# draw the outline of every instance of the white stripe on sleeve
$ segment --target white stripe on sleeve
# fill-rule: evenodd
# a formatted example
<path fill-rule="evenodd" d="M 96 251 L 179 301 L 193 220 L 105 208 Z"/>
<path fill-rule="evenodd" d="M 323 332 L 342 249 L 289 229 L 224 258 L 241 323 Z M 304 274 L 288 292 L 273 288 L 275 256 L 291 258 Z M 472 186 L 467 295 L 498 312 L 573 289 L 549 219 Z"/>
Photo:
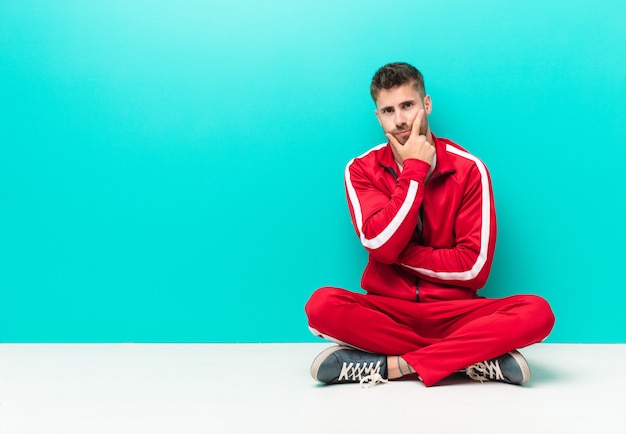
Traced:
<path fill-rule="evenodd" d="M 346 166 L 345 173 L 346 184 L 350 201 L 353 209 L 356 223 L 360 239 L 364 247 L 371 249 L 377 249 L 384 245 L 395 233 L 403 222 L 408 214 L 415 201 L 420 183 L 414 180 L 410 181 L 405 200 L 394 217 L 390 222 L 379 234 L 372 238 L 366 238 L 362 230 L 363 222 L 361 207 L 357 194 L 352 184 L 350 174 L 350 167 L 355 159 L 364 157 L 371 152 L 381 148 L 387 144 L 383 144 L 374 148 L 362 155 L 350 161 Z"/>

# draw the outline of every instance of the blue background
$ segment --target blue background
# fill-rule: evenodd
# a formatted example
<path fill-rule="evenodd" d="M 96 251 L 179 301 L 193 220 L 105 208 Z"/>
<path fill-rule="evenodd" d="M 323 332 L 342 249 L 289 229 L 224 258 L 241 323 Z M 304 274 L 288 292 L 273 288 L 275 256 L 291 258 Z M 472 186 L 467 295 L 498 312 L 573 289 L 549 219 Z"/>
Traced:
<path fill-rule="evenodd" d="M 2 1 L 0 7 L 0 342 L 267 342 L 316 341 L 307 329 L 303 306 L 315 287 L 331 285 L 357 290 L 366 257 L 351 226 L 343 186 L 343 168 L 349 159 L 384 141 L 368 95 L 369 80 L 378 67 L 393 60 L 409 61 L 422 70 L 435 107 L 430 120 L 434 133 L 458 142 L 488 164 L 494 182 L 500 239 L 486 296 L 532 292 L 548 298 L 558 318 L 550 342 L 626 342 L 625 124 L 623 112 L 626 93 L 626 4 L 622 1 L 439 1 L 191 1 Z"/>

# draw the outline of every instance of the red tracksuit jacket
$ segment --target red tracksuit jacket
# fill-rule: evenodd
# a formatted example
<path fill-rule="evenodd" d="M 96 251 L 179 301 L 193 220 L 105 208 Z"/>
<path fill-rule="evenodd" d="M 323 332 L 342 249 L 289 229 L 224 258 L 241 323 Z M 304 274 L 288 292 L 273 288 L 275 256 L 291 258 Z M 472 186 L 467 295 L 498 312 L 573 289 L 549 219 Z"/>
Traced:
<path fill-rule="evenodd" d="M 369 261 L 362 278 L 362 287 L 369 293 L 407 300 L 424 302 L 431 301 L 478 298 L 477 291 L 485 285 L 491 267 L 496 241 L 496 217 L 490 177 L 486 166 L 478 159 L 453 142 L 433 136 L 436 153 L 435 169 L 429 175 L 430 165 L 418 159 L 406 159 L 401 170 L 395 161 L 389 143 L 380 145 L 349 162 L 345 171 L 345 183 L 350 213 L 358 236 L 369 253 Z"/>

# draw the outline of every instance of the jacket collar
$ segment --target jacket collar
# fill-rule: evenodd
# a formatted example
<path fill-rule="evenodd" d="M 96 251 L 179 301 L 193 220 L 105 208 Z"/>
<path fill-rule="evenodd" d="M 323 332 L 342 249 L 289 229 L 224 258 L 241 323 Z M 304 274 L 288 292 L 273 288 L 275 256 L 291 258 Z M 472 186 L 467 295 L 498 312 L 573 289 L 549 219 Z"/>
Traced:
<path fill-rule="evenodd" d="M 434 170 L 432 175 L 435 176 L 455 171 L 451 161 L 450 161 L 448 153 L 446 148 L 447 144 L 444 140 L 437 138 L 433 133 L 432 136 L 435 143 L 436 155 L 436 166 Z"/>

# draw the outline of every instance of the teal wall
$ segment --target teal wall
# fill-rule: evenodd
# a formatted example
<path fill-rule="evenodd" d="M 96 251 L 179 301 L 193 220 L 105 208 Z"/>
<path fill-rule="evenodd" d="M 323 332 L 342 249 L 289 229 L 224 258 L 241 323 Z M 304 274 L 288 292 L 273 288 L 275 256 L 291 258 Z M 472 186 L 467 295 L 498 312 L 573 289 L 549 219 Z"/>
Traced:
<path fill-rule="evenodd" d="M 625 199 L 626 3 L 619 1 L 346 1 L 85 1 L 5 0 L 0 3 L 0 342 L 193 342 L 316 341 L 308 332 L 303 306 L 313 289 L 329 284 L 357 290 L 366 257 L 352 229 L 344 197 L 343 172 L 346 161 L 383 141 L 368 94 L 369 79 L 379 66 L 395 59 L 411 62 L 424 72 L 435 107 L 430 120 L 434 133 L 457 141 L 486 162 L 493 176 L 500 234 L 491 278 L 483 294 L 493 297 L 531 291 L 549 299 L 558 319 L 549 342 L 626 342 L 626 210 Z"/>

